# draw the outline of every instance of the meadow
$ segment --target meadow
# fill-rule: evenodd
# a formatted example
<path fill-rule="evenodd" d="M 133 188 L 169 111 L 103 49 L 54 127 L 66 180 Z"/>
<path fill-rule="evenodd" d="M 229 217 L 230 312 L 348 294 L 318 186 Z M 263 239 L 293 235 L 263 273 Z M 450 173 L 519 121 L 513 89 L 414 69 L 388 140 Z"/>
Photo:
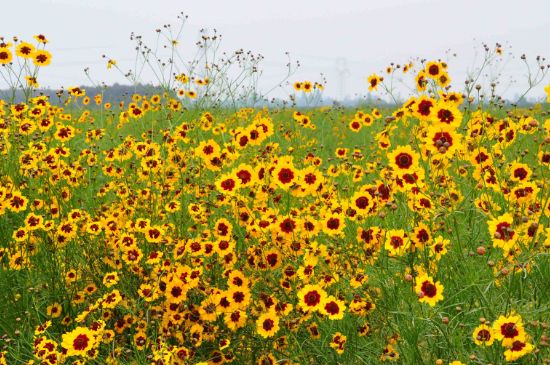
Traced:
<path fill-rule="evenodd" d="M 471 84 L 469 92 L 453 91 L 446 62 L 437 60 L 407 64 L 370 76 L 364 86 L 374 92 L 388 90 L 384 80 L 394 73 L 409 73 L 415 80 L 410 98 L 392 108 L 323 106 L 237 107 L 211 105 L 206 92 L 224 73 L 170 71 L 170 87 L 157 94 L 133 94 L 127 102 L 110 103 L 80 87 L 69 87 L 55 100 L 36 93 L 38 71 L 52 61 L 44 35 L 32 42 L 4 41 L 0 45 L 1 74 L 26 96 L 24 100 L 0 100 L 0 364 L 373 364 L 550 364 L 549 338 L 550 300 L 550 191 L 547 180 L 550 164 L 550 110 L 547 102 L 524 108 L 480 98 L 480 89 Z M 291 79 L 291 93 L 313 99 L 322 94 L 325 83 Z M 116 60 L 106 59 L 107 67 L 117 68 Z M 498 58 L 498 47 L 487 52 Z"/>

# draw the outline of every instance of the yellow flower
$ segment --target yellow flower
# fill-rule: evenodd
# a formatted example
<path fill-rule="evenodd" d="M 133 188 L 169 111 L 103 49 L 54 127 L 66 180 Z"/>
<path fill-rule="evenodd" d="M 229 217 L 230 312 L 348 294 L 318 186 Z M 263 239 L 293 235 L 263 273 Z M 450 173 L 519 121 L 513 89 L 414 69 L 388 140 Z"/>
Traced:
<path fill-rule="evenodd" d="M 442 294 L 443 290 L 443 286 L 438 282 L 434 282 L 434 280 L 426 274 L 422 274 L 416 278 L 416 284 L 415 289 L 418 296 L 420 302 L 428 304 L 433 307 L 436 303 L 443 299 L 443 295 Z"/>
<path fill-rule="evenodd" d="M 431 119 L 432 123 L 436 126 L 440 125 L 447 126 L 454 129 L 458 128 L 461 124 L 463 115 L 455 104 L 449 103 L 445 103 L 439 102 L 433 109 L 431 115 Z"/>
<path fill-rule="evenodd" d="M 107 63 L 107 69 L 111 69 L 112 67 L 112 66 L 116 65 L 117 61 L 116 63 L 116 60 L 112 59 L 109 59 Z"/>
<path fill-rule="evenodd" d="M 0 64 L 2 65 L 10 63 L 13 59 L 13 55 L 11 51 L 6 47 L 0 47 Z"/>
<path fill-rule="evenodd" d="M 62 309 L 61 305 L 58 303 L 53 303 L 53 304 L 47 307 L 47 314 L 52 318 L 57 318 L 61 315 Z"/>
<path fill-rule="evenodd" d="M 279 329 L 279 319 L 277 315 L 274 311 L 269 311 L 259 316 L 257 322 L 256 322 L 258 334 L 264 338 L 272 337 L 276 334 Z"/>
<path fill-rule="evenodd" d="M 44 50 L 38 50 L 32 54 L 33 62 L 35 66 L 48 66 L 51 62 L 52 56 L 48 51 Z"/>
<path fill-rule="evenodd" d="M 390 165 L 394 170 L 401 172 L 405 171 L 409 172 L 417 169 L 420 158 L 419 154 L 408 145 L 406 146 L 399 146 L 394 150 L 392 152 L 388 153 L 388 157 Z"/>
<path fill-rule="evenodd" d="M 344 301 L 337 299 L 333 296 L 329 296 L 322 304 L 320 308 L 320 313 L 327 316 L 330 320 L 339 320 L 343 318 L 345 310 L 345 305 Z"/>
<path fill-rule="evenodd" d="M 34 46 L 28 43 L 24 42 L 22 42 L 16 46 L 16 56 L 24 58 L 29 59 L 33 57 L 33 54 L 35 50 Z"/>
<path fill-rule="evenodd" d="M 488 326 L 486 324 L 482 324 L 477 327 L 473 330 L 472 336 L 476 345 L 483 346 L 490 346 L 493 344 L 494 340 L 493 330 Z"/>
<path fill-rule="evenodd" d="M 489 232 L 492 238 L 494 248 L 495 247 L 499 247 L 505 250 L 507 250 L 513 246 L 514 246 L 518 239 L 518 235 L 513 228 L 513 218 L 511 214 L 507 213 L 490 220 L 488 223 Z"/>
<path fill-rule="evenodd" d="M 514 361 L 520 358 L 533 351 L 534 346 L 526 341 L 520 340 L 515 340 L 504 353 L 505 358 L 507 362 Z"/>
<path fill-rule="evenodd" d="M 324 302 L 326 301 L 327 296 L 326 292 L 320 287 L 321 286 L 308 284 L 303 287 L 298 293 L 298 306 L 307 312 L 319 310 Z"/>
<path fill-rule="evenodd" d="M 431 61 L 429 63 L 428 61 L 424 70 L 428 77 L 435 79 L 439 77 L 443 71 L 443 67 L 442 66 L 439 62 Z"/>
<path fill-rule="evenodd" d="M 500 316 L 493 324 L 493 331 L 495 339 L 502 341 L 502 345 L 506 347 L 512 346 L 515 341 L 526 341 L 526 334 L 523 325 L 521 316 L 514 313 L 511 313 L 508 317 Z"/>
<path fill-rule="evenodd" d="M 368 77 L 369 88 L 367 89 L 370 91 L 376 90 L 379 84 L 379 83 L 383 81 L 383 77 L 381 77 L 375 74 L 372 74 L 372 75 Z"/>
<path fill-rule="evenodd" d="M 25 78 L 29 87 L 38 88 L 39 86 L 38 82 L 37 81 L 36 77 L 26 75 Z"/>
<path fill-rule="evenodd" d="M 103 278 L 103 284 L 108 288 L 112 286 L 117 284 L 119 280 L 119 277 L 117 272 L 109 272 L 111 273 L 106 273 L 104 277 Z"/>
<path fill-rule="evenodd" d="M 399 256 L 404 254 L 408 249 L 410 245 L 410 239 L 406 235 L 403 229 L 399 230 L 388 230 L 386 233 L 386 239 L 384 247 L 388 252 L 390 256 Z"/>
<path fill-rule="evenodd" d="M 46 37 L 42 34 L 38 34 L 33 36 L 33 38 L 38 42 L 42 44 L 44 44 L 48 43 L 48 41 Z"/>
<path fill-rule="evenodd" d="M 336 352 L 340 355 L 344 352 L 344 348 L 345 344 L 347 341 L 347 337 L 341 333 L 340 332 L 336 332 L 333 336 L 331 341 L 330 343 L 330 347 L 336 350 Z"/>
<path fill-rule="evenodd" d="M 67 356 L 86 356 L 86 352 L 93 348 L 96 343 L 96 339 L 92 331 L 85 327 L 78 327 L 70 332 L 62 335 L 62 347 L 67 350 Z"/>

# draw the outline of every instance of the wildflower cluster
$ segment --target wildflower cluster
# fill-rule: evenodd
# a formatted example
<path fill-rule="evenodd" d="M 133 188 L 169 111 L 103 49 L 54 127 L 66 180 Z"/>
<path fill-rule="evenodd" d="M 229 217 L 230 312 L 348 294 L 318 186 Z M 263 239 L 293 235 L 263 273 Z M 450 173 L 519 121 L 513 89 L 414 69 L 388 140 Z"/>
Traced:
<path fill-rule="evenodd" d="M 523 360 L 537 362 L 546 357 L 549 304 L 547 295 L 550 203 L 547 177 L 550 165 L 550 121 L 546 106 L 531 110 L 486 108 L 483 103 L 465 108 L 465 95 L 449 88 L 450 78 L 444 61 L 426 62 L 416 76 L 418 93 L 394 109 L 366 107 L 353 110 L 327 107 L 302 110 L 243 108 L 237 110 L 184 108 L 184 98 L 202 98 L 195 88 L 206 88 L 213 82 L 208 77 L 194 78 L 182 73 L 173 75 L 174 92 L 132 96 L 131 102 L 112 105 L 101 94 L 89 96 L 83 87 L 68 87 L 57 103 L 43 95 L 0 104 L 0 281 L 2 308 L 0 363 L 55 364 L 214 364 L 233 363 L 282 364 L 391 362 L 460 364 L 468 358 L 480 363 Z M 45 65 L 52 56 L 23 42 L 16 45 L 16 55 Z M 322 90 L 322 85 L 304 81 L 293 84 L 298 91 Z M 0 62 L 11 63 L 11 44 L 0 47 Z M 383 78 L 373 74 L 368 87 L 374 91 Z M 499 353 L 490 350 L 495 339 L 505 349 Z M 479 322 L 479 315 L 496 319 L 492 325 L 486 320 Z"/>

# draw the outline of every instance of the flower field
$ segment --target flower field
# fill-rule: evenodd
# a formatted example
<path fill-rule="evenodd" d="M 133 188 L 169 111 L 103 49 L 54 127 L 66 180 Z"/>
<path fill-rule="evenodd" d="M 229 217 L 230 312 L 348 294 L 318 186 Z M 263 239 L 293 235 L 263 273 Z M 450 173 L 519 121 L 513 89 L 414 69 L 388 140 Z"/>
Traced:
<path fill-rule="evenodd" d="M 548 102 L 525 108 L 479 101 L 473 88 L 471 95 L 450 87 L 449 65 L 442 61 L 420 62 L 386 71 L 412 74 L 414 82 L 410 98 L 394 107 L 220 107 L 203 107 L 204 89 L 216 82 L 214 75 L 181 72 L 173 75 L 173 89 L 157 93 L 132 95 L 130 100 L 112 103 L 79 87 L 66 88 L 56 100 L 36 93 L 37 72 L 52 61 L 43 35 L 32 43 L 4 41 L 0 46 L 0 67 L 4 76 L 20 70 L 25 100 L 0 100 L 0 364 L 377 364 L 541 364 L 550 362 L 550 227 L 550 119 Z M 310 98 L 331 85 L 303 80 L 290 80 L 292 93 Z M 384 77 L 373 73 L 364 87 L 374 93 L 385 89 Z M 115 60 L 107 60 L 108 67 L 118 67 Z"/>

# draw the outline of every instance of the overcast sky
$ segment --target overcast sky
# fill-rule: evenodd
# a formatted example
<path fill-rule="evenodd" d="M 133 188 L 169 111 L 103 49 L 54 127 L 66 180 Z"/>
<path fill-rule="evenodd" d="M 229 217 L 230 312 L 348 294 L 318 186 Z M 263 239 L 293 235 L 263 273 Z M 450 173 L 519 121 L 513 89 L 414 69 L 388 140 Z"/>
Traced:
<path fill-rule="evenodd" d="M 115 58 L 122 69 L 131 68 L 134 52 L 129 37 L 130 31 L 152 38 L 156 28 L 167 23 L 175 23 L 177 14 L 183 10 L 189 17 L 182 40 L 189 48 L 196 41 L 200 27 L 215 28 L 224 35 L 222 48 L 228 50 L 242 48 L 263 54 L 265 58 L 262 86 L 267 88 L 278 82 L 285 73 L 286 51 L 303 66 L 293 78 L 319 80 L 319 74 L 324 73 L 328 80 L 326 92 L 328 96 L 341 97 L 367 93 L 366 77 L 374 72 L 380 72 L 391 62 L 403 63 L 414 57 L 431 59 L 442 58 L 448 60 L 454 87 L 461 88 L 462 77 L 477 64 L 481 64 L 481 57 L 474 52 L 485 42 L 492 46 L 497 42 L 510 47 L 516 58 L 503 63 L 504 71 L 502 91 L 507 88 L 506 95 L 511 97 L 525 88 L 525 70 L 518 58 L 523 53 L 532 58 L 537 55 L 550 57 L 550 1 L 546 0 L 467 0 L 453 1 L 431 0 L 291 0 L 268 1 L 250 0 L 93 0 L 2 0 L 2 18 L 0 34 L 6 37 L 16 35 L 28 41 L 37 32 L 46 35 L 50 41 L 48 48 L 53 54 L 53 63 L 39 74 L 40 85 L 54 87 L 89 84 L 82 70 L 89 66 L 94 79 L 108 83 L 120 82 L 124 79 L 111 69 L 108 73 L 102 54 Z M 542 96 L 541 85 L 531 96 Z M 510 77 L 519 81 L 508 88 Z M 458 54 L 453 58 L 447 51 Z"/>

